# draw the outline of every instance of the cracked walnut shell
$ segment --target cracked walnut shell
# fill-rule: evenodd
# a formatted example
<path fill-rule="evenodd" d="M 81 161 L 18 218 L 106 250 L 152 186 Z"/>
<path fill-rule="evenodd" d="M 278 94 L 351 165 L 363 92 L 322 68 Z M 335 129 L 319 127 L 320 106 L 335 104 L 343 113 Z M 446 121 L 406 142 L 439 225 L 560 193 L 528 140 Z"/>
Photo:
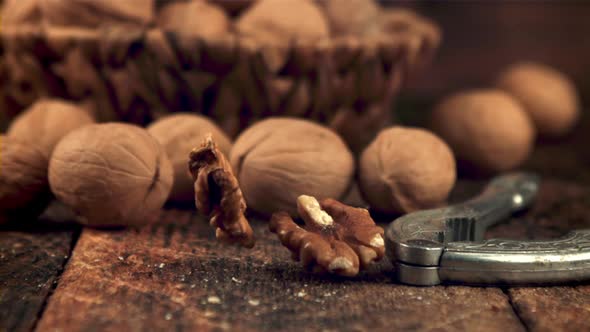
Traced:
<path fill-rule="evenodd" d="M 55 149 L 49 164 L 49 181 L 51 189 L 57 198 L 70 207 L 78 214 L 81 223 L 93 226 L 142 225 L 151 223 L 157 219 L 161 208 L 167 199 L 172 186 L 173 172 L 171 164 L 164 150 L 156 140 L 144 129 L 133 125 L 118 123 L 88 125 L 72 132 L 62 139 Z"/>
<path fill-rule="evenodd" d="M 305 224 L 304 228 L 298 226 L 286 212 L 279 212 L 272 215 L 270 223 L 270 231 L 277 234 L 282 244 L 291 251 L 293 259 L 302 262 L 305 268 L 316 273 L 329 273 L 344 276 L 356 276 L 360 269 L 367 268 L 370 264 L 383 258 L 385 251 L 385 246 L 383 236 L 384 232 L 382 228 L 377 226 L 366 209 L 348 206 L 333 199 L 325 199 L 319 202 L 312 196 L 301 195 L 297 200 L 297 206 L 300 217 L 304 220 Z"/>
<path fill-rule="evenodd" d="M 201 213 L 210 216 L 210 224 L 216 227 L 216 236 L 219 241 L 229 243 L 238 243 L 245 247 L 252 248 L 255 242 L 252 230 L 244 214 L 247 207 L 237 180 L 233 173 L 229 163 L 223 154 L 217 147 L 210 134 L 199 147 L 190 152 L 189 161 L 189 169 L 194 179 L 195 201 L 197 208 Z"/>

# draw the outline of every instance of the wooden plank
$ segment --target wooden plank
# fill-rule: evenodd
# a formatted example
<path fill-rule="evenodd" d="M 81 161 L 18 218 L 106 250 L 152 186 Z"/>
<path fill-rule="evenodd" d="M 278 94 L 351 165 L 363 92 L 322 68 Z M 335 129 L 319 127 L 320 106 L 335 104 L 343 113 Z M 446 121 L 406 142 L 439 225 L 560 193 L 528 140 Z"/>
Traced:
<path fill-rule="evenodd" d="M 509 288 L 508 293 L 519 315 L 530 331 L 554 331 L 558 330 L 585 331 L 590 330 L 590 320 L 584 319 L 590 312 L 590 286 L 586 283 L 581 285 L 554 287 L 525 287 Z M 578 184 L 562 181 L 546 181 L 543 185 L 542 196 L 531 212 L 531 218 L 527 218 L 525 222 L 511 221 L 518 224 L 518 227 L 512 227 L 513 234 L 525 238 L 545 239 L 559 236 L 572 229 L 590 228 L 590 187 L 586 184 Z"/>
<path fill-rule="evenodd" d="M 44 307 L 47 298 L 55 287 L 57 280 L 70 254 L 78 226 L 50 224 L 56 221 L 45 218 L 40 220 L 28 222 L 24 221 L 20 226 L 3 226 L 0 230 L 0 331 L 29 331 L 34 327 L 38 320 Z"/>
<path fill-rule="evenodd" d="M 254 228 L 259 241 L 253 250 L 218 245 L 214 240 L 213 232 L 205 222 L 185 211 L 167 211 L 163 222 L 153 227 L 139 230 L 104 231 L 85 229 L 39 325 L 40 330 L 67 329 L 71 331 L 102 329 L 134 331 L 147 330 L 204 330 L 217 329 L 302 331 L 307 330 L 375 330 L 388 331 L 398 329 L 443 330 L 522 331 L 523 327 L 504 293 L 498 288 L 446 287 L 418 288 L 393 284 L 387 272 L 392 267 L 386 262 L 356 279 L 347 279 L 320 277 L 303 272 L 298 265 L 290 260 L 289 254 L 267 230 L 264 222 L 254 222 Z"/>

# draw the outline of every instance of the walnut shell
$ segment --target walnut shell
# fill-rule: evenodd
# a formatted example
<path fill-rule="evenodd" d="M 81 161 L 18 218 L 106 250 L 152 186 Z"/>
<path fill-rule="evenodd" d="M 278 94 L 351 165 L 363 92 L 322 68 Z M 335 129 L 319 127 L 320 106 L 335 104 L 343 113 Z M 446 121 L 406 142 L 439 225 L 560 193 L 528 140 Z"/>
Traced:
<path fill-rule="evenodd" d="M 157 18 L 157 24 L 165 31 L 175 32 L 181 35 L 188 36 L 213 37 L 217 37 L 224 36 L 229 30 L 231 23 L 228 16 L 222 9 L 217 6 L 201 0 L 193 0 L 186 2 L 171 2 L 164 6 L 159 12 Z"/>
<path fill-rule="evenodd" d="M 94 0 L 43 0 L 39 2 L 43 19 L 50 25 L 61 26 L 76 26 L 94 28 L 104 24 L 121 23 L 126 23 L 138 25 L 147 25 L 154 20 L 155 3 L 154 0 L 104 0 L 100 1 Z"/>
<path fill-rule="evenodd" d="M 154 138 L 145 130 L 136 126 L 118 123 L 88 125 L 69 134 L 57 145 L 49 164 L 49 181 L 51 189 L 56 197 L 76 211 L 80 217 L 80 222 L 91 226 L 138 225 L 150 223 L 158 217 L 161 208 L 169 195 L 173 179 L 173 169 L 164 150 Z"/>
<path fill-rule="evenodd" d="M 48 159 L 58 142 L 66 135 L 70 132 L 80 127 L 94 123 L 93 119 L 86 110 L 71 103 L 55 99 L 44 99 L 35 103 L 25 111 L 15 118 L 8 130 L 7 135 L 9 136 L 39 147 Z"/>
<path fill-rule="evenodd" d="M 373 35 L 379 33 L 379 13 L 380 9 L 378 4 L 373 0 L 318 0 L 329 23 L 331 32 L 334 36 L 352 36 L 363 37 Z"/>
<path fill-rule="evenodd" d="M 563 135 L 570 131 L 577 121 L 580 114 L 580 101 L 574 83 L 564 74 L 550 67 L 536 63 L 527 62 L 513 65 L 507 68 L 498 78 L 497 86 L 514 96 L 522 105 L 532 119 L 539 134 L 548 137 L 555 137 Z"/>
<path fill-rule="evenodd" d="M 289 118 L 271 118 L 257 123 L 244 131 L 237 139 L 230 153 L 230 162 L 240 183 L 246 202 L 251 209 L 266 214 L 271 214 L 278 211 L 286 211 L 295 217 L 297 213 L 296 198 L 303 194 L 320 198 L 339 198 L 344 195 L 350 184 L 354 169 L 353 156 L 341 138 L 332 130 L 309 121 Z"/>
<path fill-rule="evenodd" d="M 526 160 L 533 148 L 535 132 L 532 122 L 520 104 L 510 95 L 500 90 L 490 89 L 465 91 L 448 97 L 439 103 L 433 111 L 431 118 L 431 129 L 449 144 L 457 159 L 467 171 L 483 172 L 487 173 L 506 171 L 516 167 Z"/>
<path fill-rule="evenodd" d="M 13 138 L 0 135 L 0 224 L 13 219 L 33 218 L 39 215 L 47 205 L 51 197 L 48 184 L 47 175 L 48 160 L 42 152 L 33 145 L 22 142 Z"/>
<path fill-rule="evenodd" d="M 163 146 L 172 164 L 174 171 L 174 181 L 169 200 L 177 202 L 192 202 L 194 199 L 194 181 L 187 168 L 187 163 L 188 157 L 192 149 L 200 145 L 208 133 L 211 133 L 213 138 L 220 150 L 224 155 L 228 155 L 231 147 L 231 141 L 219 127 L 206 117 L 188 113 L 182 114 L 177 113 L 160 119 L 151 124 L 147 129 L 150 134 L 157 139 L 159 143 Z"/>
<path fill-rule="evenodd" d="M 278 70 L 286 61 L 288 55 L 287 46 L 296 41 L 305 42 L 314 42 L 329 37 L 329 28 L 327 22 L 318 6 L 310 0 L 259 0 L 241 15 L 234 24 L 238 35 L 250 37 L 263 46 L 262 51 L 273 70 Z"/>
<path fill-rule="evenodd" d="M 415 128 L 392 127 L 381 131 L 378 135 L 362 153 L 359 168 L 359 185 L 365 199 L 374 209 L 387 213 L 405 213 L 438 206 L 446 200 L 455 183 L 456 177 L 456 166 L 454 156 L 447 144 L 435 135 L 426 130 Z"/>

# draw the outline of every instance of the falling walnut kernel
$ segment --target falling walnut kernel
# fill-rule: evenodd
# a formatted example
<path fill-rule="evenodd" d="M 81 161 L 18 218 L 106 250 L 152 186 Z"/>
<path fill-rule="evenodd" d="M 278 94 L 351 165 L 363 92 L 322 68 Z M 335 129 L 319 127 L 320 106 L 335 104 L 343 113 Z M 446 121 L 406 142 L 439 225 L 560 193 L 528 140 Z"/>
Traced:
<path fill-rule="evenodd" d="M 230 164 L 217 147 L 209 133 L 199 148 L 192 149 L 189 158 L 189 169 L 194 180 L 195 200 L 197 208 L 201 213 L 210 216 L 210 224 L 216 227 L 216 237 L 219 241 L 227 243 L 238 243 L 245 247 L 252 248 L 255 242 L 252 229 L 244 215 L 246 204 L 237 180 L 232 171 Z"/>
<path fill-rule="evenodd" d="M 383 258 L 385 250 L 382 228 L 377 226 L 366 209 L 348 206 L 333 199 L 323 199 L 320 203 L 312 196 L 302 195 L 297 198 L 298 213 L 305 223 L 305 228 L 298 226 L 286 212 L 279 212 L 272 215 L 270 223 L 270 231 L 277 234 L 282 244 L 292 252 L 293 259 L 302 262 L 305 268 L 316 273 L 330 273 L 345 276 L 356 276 L 360 269 L 367 268 L 370 264 Z"/>

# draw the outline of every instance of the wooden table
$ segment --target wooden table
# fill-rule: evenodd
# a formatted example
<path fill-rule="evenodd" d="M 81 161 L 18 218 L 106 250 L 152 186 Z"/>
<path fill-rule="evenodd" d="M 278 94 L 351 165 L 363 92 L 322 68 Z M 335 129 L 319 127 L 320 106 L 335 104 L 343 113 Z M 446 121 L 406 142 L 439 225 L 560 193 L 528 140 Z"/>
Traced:
<path fill-rule="evenodd" d="M 460 330 L 499 331 L 590 330 L 590 284 L 580 284 L 555 287 L 489 287 L 445 286 L 421 288 L 395 284 L 390 275 L 391 264 L 384 262 L 354 279 L 319 277 L 303 272 L 298 264 L 290 260 L 288 252 L 268 230 L 265 220 L 254 220 L 253 225 L 259 242 L 253 250 L 222 246 L 215 242 L 212 229 L 192 211 L 170 209 L 165 211 L 160 223 L 139 230 L 129 229 L 96 230 L 62 222 L 57 224 L 44 220 L 1 229 L 0 235 L 0 330 L 15 331 L 37 330 L 66 331 L 121 330 L 127 331 L 180 330 L 284 330 L 288 331 L 317 330 Z M 525 168 L 544 175 L 540 196 L 530 211 L 490 230 L 489 236 L 532 238 L 548 238 L 560 235 L 570 229 L 590 226 L 590 122 L 585 120 L 575 133 L 559 142 L 547 142 L 540 144 Z M 454 197 L 460 199 L 476 192 L 484 180 L 463 180 L 457 186 Z"/>

